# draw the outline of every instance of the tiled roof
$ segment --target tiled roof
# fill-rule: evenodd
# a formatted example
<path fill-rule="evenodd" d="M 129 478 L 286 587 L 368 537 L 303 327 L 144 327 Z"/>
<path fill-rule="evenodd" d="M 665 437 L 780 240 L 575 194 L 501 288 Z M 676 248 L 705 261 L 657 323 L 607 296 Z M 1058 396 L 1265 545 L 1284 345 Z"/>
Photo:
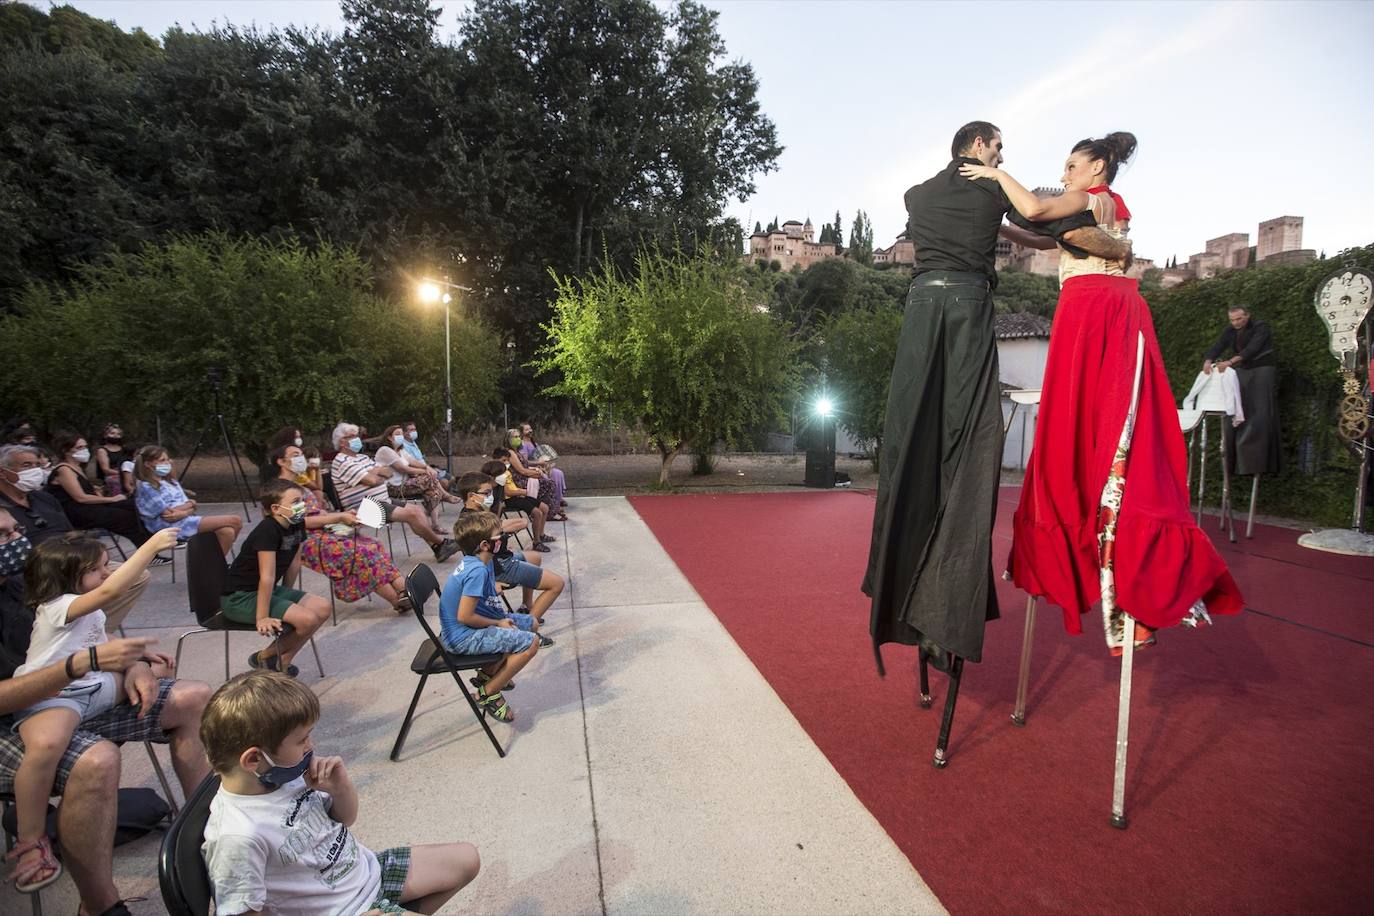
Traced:
<path fill-rule="evenodd" d="M 1052 323 L 1051 319 L 1030 312 L 1014 312 L 997 315 L 995 321 L 995 331 L 997 339 L 1042 338 L 1049 339 Z"/>

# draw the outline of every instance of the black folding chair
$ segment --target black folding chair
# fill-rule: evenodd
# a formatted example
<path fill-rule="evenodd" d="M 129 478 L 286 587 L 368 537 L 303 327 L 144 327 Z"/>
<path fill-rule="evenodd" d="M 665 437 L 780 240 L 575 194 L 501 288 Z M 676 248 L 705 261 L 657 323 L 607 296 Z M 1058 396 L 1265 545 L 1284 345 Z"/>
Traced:
<path fill-rule="evenodd" d="M 323 489 L 327 499 L 335 511 L 344 511 L 342 502 L 332 478 L 332 473 L 321 475 Z M 391 557 L 395 559 L 394 543 L 391 526 L 395 523 L 385 522 L 380 530 L 385 530 L 388 538 L 388 549 Z M 406 526 L 402 525 L 403 542 L 407 551 L 407 558 L 411 553 Z"/>
<path fill-rule="evenodd" d="M 501 758 L 507 754 L 488 725 L 485 710 L 479 707 L 461 676 L 461 672 L 485 667 L 501 661 L 504 654 L 459 655 L 446 651 L 425 617 L 424 607 L 428 600 L 440 590 L 432 568 L 422 563 L 417 565 L 407 578 L 407 590 L 416 616 L 426 634 L 426 639 L 420 646 L 411 664 L 411 669 L 420 679 L 406 713 L 397 738 L 390 755 L 392 761 L 398 760 L 409 732 L 416 707 L 430 675 L 450 673 L 458 685 L 473 713 Z"/>
<path fill-rule="evenodd" d="M 213 895 L 206 866 L 201 851 L 205 827 L 209 817 L 211 804 L 220 786 L 220 777 L 212 771 L 194 791 L 181 812 L 174 820 L 164 835 L 159 857 L 159 882 L 164 903 L 170 916 L 208 916 Z"/>
<path fill-rule="evenodd" d="M 225 652 L 225 680 L 229 678 L 230 667 L 229 650 L 229 632 L 256 632 L 256 625 L 236 622 L 224 617 L 220 610 L 220 601 L 228 571 L 219 543 L 213 532 L 200 532 L 187 541 L 187 583 L 189 603 L 200 626 L 183 634 L 178 638 L 175 659 L 177 676 L 181 673 L 180 660 L 183 642 L 189 636 L 205 632 L 220 631 L 224 632 Z M 309 641 L 321 677 L 325 676 L 313 636 Z M 276 640 L 294 631 L 290 625 L 283 622 Z"/>

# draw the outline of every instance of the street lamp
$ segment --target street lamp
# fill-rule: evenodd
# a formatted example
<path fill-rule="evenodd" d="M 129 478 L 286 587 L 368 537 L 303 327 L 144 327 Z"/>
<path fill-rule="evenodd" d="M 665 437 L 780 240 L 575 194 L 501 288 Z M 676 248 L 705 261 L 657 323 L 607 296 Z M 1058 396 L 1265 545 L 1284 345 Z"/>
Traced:
<path fill-rule="evenodd" d="M 448 477 L 452 480 L 452 455 L 453 449 L 451 375 L 450 310 L 451 295 L 445 290 L 449 289 L 467 292 L 471 289 L 446 280 L 425 279 L 420 280 L 419 297 L 424 302 L 442 304 L 444 309 L 445 353 L 445 419 L 446 445 L 445 466 Z"/>

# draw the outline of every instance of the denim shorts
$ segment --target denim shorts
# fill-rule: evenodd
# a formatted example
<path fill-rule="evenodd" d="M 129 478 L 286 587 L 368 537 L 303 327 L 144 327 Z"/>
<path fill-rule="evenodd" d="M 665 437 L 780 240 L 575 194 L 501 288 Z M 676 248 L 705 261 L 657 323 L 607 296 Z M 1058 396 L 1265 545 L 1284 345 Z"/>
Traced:
<path fill-rule="evenodd" d="M 93 681 L 82 683 L 86 678 L 68 685 L 56 696 L 41 700 L 14 716 L 13 730 L 17 735 L 20 723 L 37 712 L 51 708 L 66 708 L 76 712 L 81 722 L 94 718 L 114 708 L 117 702 L 115 677 L 109 672 L 96 672 L 97 676 Z"/>
<path fill-rule="evenodd" d="M 478 629 L 472 629 L 452 645 L 448 646 L 450 652 L 460 655 L 478 655 L 492 653 L 507 654 L 525 652 L 537 638 L 528 628 L 513 628 L 490 626 Z M 512 615 L 513 618 L 522 617 L 529 619 L 529 615 Z M 517 627 L 520 627 L 520 620 L 515 620 Z"/>
<path fill-rule="evenodd" d="M 494 573 L 496 580 L 507 585 L 530 588 L 537 588 L 542 578 L 542 568 L 523 560 L 523 555 L 515 551 L 511 557 L 496 560 Z"/>

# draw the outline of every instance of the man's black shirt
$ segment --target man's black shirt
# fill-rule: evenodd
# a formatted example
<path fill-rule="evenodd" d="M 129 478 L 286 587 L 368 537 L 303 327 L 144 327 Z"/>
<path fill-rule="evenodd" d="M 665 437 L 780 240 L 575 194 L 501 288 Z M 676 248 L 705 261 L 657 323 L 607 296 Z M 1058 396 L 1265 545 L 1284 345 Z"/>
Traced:
<path fill-rule="evenodd" d="M 1239 330 L 1231 326 L 1225 329 L 1218 340 L 1207 352 L 1205 358 L 1209 360 L 1216 360 L 1221 354 L 1230 350 L 1242 358 L 1237 368 L 1250 369 L 1275 365 L 1271 328 L 1266 323 L 1251 318 L 1245 327 Z"/>
<path fill-rule="evenodd" d="M 1003 219 L 1012 209 L 1011 202 L 998 182 L 986 179 L 972 180 L 959 175 L 961 164 L 981 165 L 978 159 L 957 156 L 947 167 L 925 182 L 908 189 L 904 198 L 908 214 L 907 233 L 916 246 L 915 274 L 938 270 L 974 272 L 988 277 L 991 285 L 996 286 L 995 260 L 998 231 Z M 1096 224 L 1089 211 L 1068 218 L 1045 223 L 1025 223 L 1026 227 L 1039 234 L 1056 238 L 1069 230 Z"/>
<path fill-rule="evenodd" d="M 57 499 L 49 493 L 42 491 L 34 491 L 26 494 L 28 506 L 19 505 L 3 493 L 0 493 L 0 508 L 6 509 L 24 529 L 29 540 L 35 548 L 44 541 L 70 531 L 74 530 L 72 525 Z"/>

